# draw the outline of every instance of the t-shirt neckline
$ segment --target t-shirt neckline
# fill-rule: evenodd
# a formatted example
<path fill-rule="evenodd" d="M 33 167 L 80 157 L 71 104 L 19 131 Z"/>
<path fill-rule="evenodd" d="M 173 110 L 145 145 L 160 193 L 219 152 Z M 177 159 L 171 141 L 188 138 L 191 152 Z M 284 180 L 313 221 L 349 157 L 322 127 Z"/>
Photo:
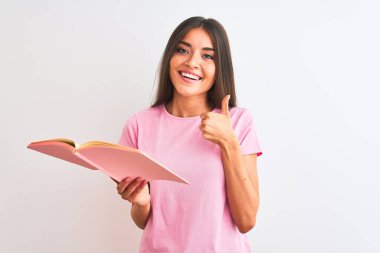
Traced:
<path fill-rule="evenodd" d="M 200 119 L 200 116 L 183 117 L 179 117 L 171 114 L 167 111 L 165 104 L 163 104 L 161 105 L 162 109 L 166 115 L 172 118 L 179 120 L 191 120 Z M 214 108 L 214 109 L 210 111 L 212 112 L 216 112 L 217 108 Z"/>

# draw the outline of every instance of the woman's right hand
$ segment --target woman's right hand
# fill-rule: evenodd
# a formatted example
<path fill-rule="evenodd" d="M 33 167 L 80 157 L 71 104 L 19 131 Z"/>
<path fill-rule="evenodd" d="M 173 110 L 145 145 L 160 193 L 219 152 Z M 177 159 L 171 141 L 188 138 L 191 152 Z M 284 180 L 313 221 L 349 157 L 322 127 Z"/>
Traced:
<path fill-rule="evenodd" d="M 149 204 L 150 202 L 150 197 L 148 185 L 148 181 L 141 178 L 140 177 L 133 179 L 129 177 L 127 177 L 118 183 L 117 190 L 123 199 L 128 200 L 130 203 L 135 204 L 141 206 L 145 206 Z"/>

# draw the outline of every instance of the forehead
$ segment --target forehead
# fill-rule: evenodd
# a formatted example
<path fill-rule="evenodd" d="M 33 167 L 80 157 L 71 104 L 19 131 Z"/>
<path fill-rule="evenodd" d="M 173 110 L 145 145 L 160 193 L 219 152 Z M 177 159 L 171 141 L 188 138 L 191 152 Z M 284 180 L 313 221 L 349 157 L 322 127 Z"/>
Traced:
<path fill-rule="evenodd" d="M 212 48 L 213 46 L 212 39 L 208 32 L 205 29 L 201 28 L 193 28 L 187 32 L 181 40 L 182 41 L 189 43 L 193 46 L 191 47 L 200 47 L 198 48 L 208 47 Z"/>

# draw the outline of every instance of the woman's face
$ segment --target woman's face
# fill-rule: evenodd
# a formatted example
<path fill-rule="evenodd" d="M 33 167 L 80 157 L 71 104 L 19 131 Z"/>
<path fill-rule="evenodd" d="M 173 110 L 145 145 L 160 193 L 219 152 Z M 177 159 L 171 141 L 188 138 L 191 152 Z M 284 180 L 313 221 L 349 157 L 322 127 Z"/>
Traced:
<path fill-rule="evenodd" d="M 214 58 L 215 52 L 210 35 L 203 28 L 193 28 L 185 35 L 177 45 L 177 47 L 170 61 L 170 78 L 175 88 L 174 92 L 174 96 L 181 97 L 199 97 L 202 99 L 207 99 L 207 91 L 211 88 L 215 81 L 215 65 Z"/>

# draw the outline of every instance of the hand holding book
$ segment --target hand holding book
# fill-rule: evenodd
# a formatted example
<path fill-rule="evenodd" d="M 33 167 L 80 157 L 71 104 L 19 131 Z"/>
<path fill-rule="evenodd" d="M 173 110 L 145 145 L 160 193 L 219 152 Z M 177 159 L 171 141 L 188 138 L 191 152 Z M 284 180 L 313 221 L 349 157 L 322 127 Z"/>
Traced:
<path fill-rule="evenodd" d="M 134 179 L 130 177 L 126 177 L 126 178 L 122 180 L 119 184 L 118 182 L 117 190 L 118 192 L 124 200 L 128 200 L 131 204 L 135 204 L 141 206 L 145 206 L 150 203 L 150 197 L 148 185 L 148 181 L 139 177 Z"/>

